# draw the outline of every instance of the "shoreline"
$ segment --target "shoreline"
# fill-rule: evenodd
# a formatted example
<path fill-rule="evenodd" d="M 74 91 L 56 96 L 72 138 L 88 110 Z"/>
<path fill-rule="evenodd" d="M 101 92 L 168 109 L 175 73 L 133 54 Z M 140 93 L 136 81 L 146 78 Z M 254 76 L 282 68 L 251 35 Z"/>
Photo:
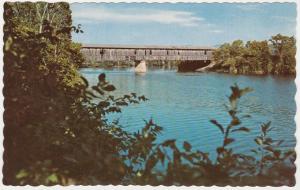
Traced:
<path fill-rule="evenodd" d="M 291 77 L 296 78 L 296 74 L 280 74 L 262 73 L 263 74 L 257 73 L 231 73 L 227 71 L 221 70 L 215 70 L 197 71 L 188 71 L 184 72 L 182 71 L 178 71 L 178 69 L 165 69 L 168 70 L 175 70 L 179 73 L 211 73 L 224 74 L 240 76 L 259 76 L 264 77 L 268 76 L 283 77 Z M 109 66 L 107 67 L 87 65 L 86 65 L 82 67 L 79 67 L 79 69 L 89 69 L 87 68 L 96 69 L 109 69 L 107 70 L 114 69 L 121 69 L 132 68 L 134 67 L 122 66 L 118 66 L 120 67 L 115 66 L 109 67 Z M 161 67 L 156 67 L 159 68 Z M 155 69 L 155 66 L 154 67 Z"/>

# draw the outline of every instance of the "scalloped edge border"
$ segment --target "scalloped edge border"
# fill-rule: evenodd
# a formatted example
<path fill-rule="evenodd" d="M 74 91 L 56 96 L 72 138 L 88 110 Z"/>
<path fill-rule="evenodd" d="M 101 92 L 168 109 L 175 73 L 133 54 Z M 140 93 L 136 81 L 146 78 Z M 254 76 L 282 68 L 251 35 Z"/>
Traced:
<path fill-rule="evenodd" d="M 129 0 L 42 0 L 49 2 L 58 2 L 65 1 L 69 3 L 244 3 L 242 4 L 251 3 L 296 3 L 297 7 L 296 41 L 297 52 L 296 53 L 296 73 L 295 84 L 297 89 L 294 98 L 297 107 L 296 114 L 294 118 L 296 125 L 296 131 L 294 136 L 296 137 L 296 144 L 295 149 L 297 155 L 300 155 L 300 144 L 297 142 L 300 137 L 300 129 L 298 129 L 300 126 L 300 92 L 298 88 L 300 89 L 300 62 L 299 64 L 300 56 L 300 29 L 299 25 L 300 17 L 300 2 L 296 0 L 245 0 L 247 1 L 239 0 L 171 0 Z M 296 184 L 294 187 L 282 186 L 278 187 L 266 186 L 200 186 L 161 186 L 163 185 L 155 186 L 146 185 L 144 186 L 138 186 L 130 185 L 126 186 L 120 185 L 102 185 L 88 186 L 76 185 L 62 186 L 58 185 L 52 186 L 46 186 L 42 185 L 38 186 L 7 186 L 3 185 L 2 181 L 3 175 L 2 170 L 0 173 L 1 182 L 0 187 L 1 190 L 10 189 L 68 189 L 72 190 L 77 189 L 83 190 L 84 189 L 93 189 L 97 187 L 105 190 L 118 189 L 162 189 L 166 188 L 171 189 L 199 189 L 197 188 L 206 189 L 230 189 L 234 188 L 239 189 L 278 189 L 276 188 L 285 189 L 300 189 L 300 173 L 298 167 L 300 164 L 300 156 L 297 156 L 295 163 L 297 168 L 295 175 L 296 180 Z M 0 22 L 2 29 L 0 35 L 1 40 L 0 42 L 1 48 L 0 57 L 2 61 L 0 63 L 3 64 L 3 27 L 4 23 L 3 16 L 3 7 L 4 1 L 9 1 L 16 2 L 16 0 L 5 0 L 0 2 L 0 10 L 2 14 Z M 1 92 L 0 100 L 2 117 L 1 116 L 0 122 L 2 130 L 2 134 L 0 136 L 0 142 L 2 142 L 0 148 L 1 158 L 3 157 L 3 150 L 4 152 L 3 142 L 4 138 L 3 133 L 4 123 L 3 118 L 3 114 L 4 110 L 3 105 L 4 98 Z M 3 81 L 4 72 L 3 74 L 3 65 L 1 65 L 0 76 L 1 80 L 0 87 L 2 90 L 4 86 Z M 1 168 L 3 167 L 3 159 L 1 159 L 0 164 Z M 39 0 L 28 0 L 27 1 L 36 2 Z M 27 0 L 17 0 L 20 2 L 24 2 Z"/>

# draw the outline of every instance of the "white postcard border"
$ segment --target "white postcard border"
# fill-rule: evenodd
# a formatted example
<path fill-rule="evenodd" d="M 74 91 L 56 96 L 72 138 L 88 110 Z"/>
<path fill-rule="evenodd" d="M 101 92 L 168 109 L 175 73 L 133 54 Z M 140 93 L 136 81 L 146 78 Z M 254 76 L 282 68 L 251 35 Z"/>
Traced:
<path fill-rule="evenodd" d="M 298 89 L 300 88 L 300 62 L 299 64 L 300 56 L 300 31 L 299 27 L 300 15 L 300 8 L 299 1 L 295 0 L 286 0 L 282 1 L 278 0 L 245 0 L 247 1 L 239 0 L 178 0 L 171 0 L 167 1 L 163 0 L 70 0 L 66 2 L 72 3 L 85 2 L 95 2 L 118 3 L 122 2 L 131 3 L 143 2 L 154 3 L 214 3 L 265 3 L 280 2 L 278 3 L 292 2 L 297 3 L 297 16 L 296 39 L 297 48 L 296 59 L 297 60 L 296 69 L 297 75 L 295 81 L 296 86 L 297 90 L 295 97 L 296 104 L 297 110 L 295 117 L 296 127 L 296 131 L 295 135 L 297 140 L 296 146 L 297 158 L 295 163 L 297 167 L 296 178 L 296 187 L 289 187 L 285 186 L 281 187 L 252 187 L 248 186 L 242 187 L 233 187 L 229 186 L 223 187 L 211 186 L 213 187 L 196 186 L 192 186 L 188 187 L 184 186 L 141 186 L 120 186 L 122 185 L 115 186 L 111 185 L 103 186 L 99 185 L 95 186 L 73 186 L 73 185 L 64 187 L 62 186 L 39 186 L 35 187 L 29 186 L 7 186 L 3 185 L 2 180 L 3 175 L 0 171 L 0 180 L 1 178 L 0 190 L 31 189 L 60 189 L 77 190 L 94 189 L 109 190 L 118 189 L 122 190 L 126 189 L 141 189 L 145 190 L 152 189 L 185 189 L 183 190 L 192 189 L 212 189 L 219 190 L 224 189 L 228 190 L 235 189 L 300 189 L 300 173 L 299 169 L 300 165 L 300 146 L 298 141 L 300 138 L 300 129 L 299 131 L 300 123 L 300 93 Z M 0 34 L 1 40 L 1 53 L 0 51 L 1 65 L 0 76 L 1 80 L 0 84 L 0 88 L 3 89 L 3 26 L 4 22 L 3 17 L 3 7 L 4 1 L 0 1 L 0 11 L 2 15 L 0 21 L 2 30 Z M 3 129 L 4 125 L 3 120 L 3 114 L 4 110 L 3 105 L 4 98 L 1 92 L 0 100 L 2 117 L 0 117 L 0 124 L 2 132 L 0 136 L 0 141 L 2 144 L 0 147 L 0 153 L 3 157 Z M 50 2 L 60 2 L 63 0 L 44 0 Z M 0 159 L 0 167 L 2 168 L 4 160 Z M 23 2 L 27 0 L 19 0 L 19 2 Z M 32 0 L 32 2 L 37 2 L 37 0 Z"/>

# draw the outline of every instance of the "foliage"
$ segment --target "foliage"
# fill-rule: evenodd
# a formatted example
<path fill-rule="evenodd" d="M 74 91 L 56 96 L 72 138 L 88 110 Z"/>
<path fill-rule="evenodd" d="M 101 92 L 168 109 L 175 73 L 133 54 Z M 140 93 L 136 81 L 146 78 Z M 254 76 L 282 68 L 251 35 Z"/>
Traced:
<path fill-rule="evenodd" d="M 3 92 L 5 98 L 4 105 L 5 109 L 4 116 L 4 120 L 5 124 L 4 133 L 5 138 L 4 143 L 5 150 L 4 157 L 5 164 L 3 170 L 5 176 L 4 183 L 14 184 L 19 183 L 14 178 L 17 172 L 27 167 L 36 167 L 33 165 L 41 165 L 37 162 L 43 163 L 51 157 L 56 157 L 51 151 L 47 152 L 40 151 L 49 149 L 55 138 L 62 137 L 63 133 L 57 137 L 55 136 L 63 132 L 64 119 L 71 110 L 72 104 L 79 98 L 77 94 L 83 86 L 83 84 L 77 71 L 77 63 L 81 61 L 77 49 L 70 39 L 71 26 L 71 21 L 69 5 L 65 3 L 57 3 L 53 4 L 45 3 L 4 3 L 4 17 L 5 21 L 4 30 L 4 82 L 5 86 Z M 43 18 L 50 18 L 45 20 L 40 20 Z"/>
<path fill-rule="evenodd" d="M 4 131 L 5 139 L 4 144 L 5 148 L 4 157 L 4 184 L 38 184 L 42 183 L 53 184 L 56 178 L 60 179 L 60 183 L 72 183 L 74 177 L 78 182 L 85 176 L 81 168 L 86 164 L 86 170 L 93 178 L 93 172 L 88 167 L 97 169 L 102 160 L 88 160 L 92 159 L 114 157 L 118 150 L 118 146 L 113 146 L 121 140 L 111 137 L 111 129 L 107 129 L 108 125 L 100 130 L 106 121 L 102 118 L 104 113 L 121 110 L 117 104 L 124 103 L 123 99 L 112 99 L 106 102 L 113 104 L 102 108 L 103 104 L 98 106 L 91 102 L 90 96 L 96 96 L 87 89 L 87 85 L 76 69 L 83 62 L 83 58 L 79 51 L 80 46 L 71 42 L 70 31 L 81 32 L 80 28 L 71 26 L 71 12 L 67 3 L 26 3 L 5 3 L 5 14 L 4 39 L 5 43 L 4 54 L 4 81 L 5 87 L 3 91 L 5 98 L 5 110 L 4 117 L 5 127 Z M 93 87 L 94 91 L 111 91 L 115 88 L 105 82 L 105 76 L 101 75 L 99 86 Z M 98 156 L 82 157 L 86 152 L 86 148 L 92 153 Z M 108 168 L 100 168 L 96 172 L 104 178 L 103 174 Z M 129 101 L 138 102 L 132 96 L 126 97 Z M 73 164 L 79 157 L 81 165 Z M 39 15 L 44 15 L 45 20 L 41 21 Z M 101 154 L 106 151 L 107 157 L 101 157 Z M 108 176 L 114 180 L 120 176 Z M 101 152 L 94 151 L 95 148 L 99 148 Z M 44 171 L 44 175 L 40 175 L 40 171 Z M 52 180 L 46 180 L 50 175 Z M 105 146 L 108 142 L 112 146 Z M 17 175 L 21 173 L 29 175 Z M 79 146 L 81 141 L 85 142 Z M 101 110 L 102 115 L 98 114 Z"/>
<path fill-rule="evenodd" d="M 72 43 L 70 32 L 82 32 L 80 25 L 76 27 L 71 25 L 71 12 L 67 3 L 17 3 L 5 3 L 4 16 L 5 21 L 4 32 L 4 87 L 5 107 L 4 120 L 5 124 L 4 133 L 4 184 L 15 185 L 51 185 L 58 184 L 65 185 L 74 184 L 91 185 L 95 184 L 186 185 L 279 185 L 293 185 L 295 181 L 293 175 L 295 171 L 293 163 L 296 155 L 293 151 L 283 152 L 277 147 L 282 143 L 271 139 L 267 134 L 270 129 L 270 124 L 261 125 L 261 133 L 255 140 L 258 146 L 257 150 L 251 150 L 259 155 L 259 160 L 252 156 L 235 153 L 229 146 L 236 141 L 230 134 L 239 132 L 249 133 L 249 129 L 241 125 L 241 121 L 238 116 L 238 101 L 245 93 L 250 92 L 249 88 L 241 89 L 236 85 L 232 87 L 232 93 L 229 99 L 228 111 L 231 121 L 226 127 L 215 120 L 211 120 L 212 124 L 224 135 L 223 144 L 216 148 L 217 156 L 216 160 L 211 160 L 208 153 L 193 149 L 190 143 L 186 141 L 179 147 L 175 139 L 170 139 L 160 143 L 155 142 L 162 129 L 151 120 L 145 122 L 145 127 L 133 134 L 124 131 L 117 121 L 108 122 L 106 115 L 113 112 L 121 112 L 121 107 L 146 101 L 146 97 L 133 93 L 116 98 L 112 95 L 116 88 L 106 80 L 105 74 L 98 75 L 98 85 L 90 86 L 85 78 L 81 77 L 77 69 L 84 61 L 79 51 L 81 45 Z M 243 50 L 241 43 L 237 42 L 233 45 L 240 50 L 236 55 L 240 55 Z M 291 164 L 286 164 L 290 160 Z"/>
<path fill-rule="evenodd" d="M 150 120 L 143 129 L 141 133 L 137 133 L 136 138 L 141 144 L 131 146 L 132 150 L 129 154 L 130 158 L 133 151 L 140 154 L 142 149 L 143 155 L 133 156 L 133 161 L 139 160 L 136 158 L 141 158 L 142 167 L 135 171 L 137 177 L 133 178 L 133 184 L 146 185 L 144 184 L 157 185 L 206 185 L 204 186 L 218 185 L 222 186 L 230 184 L 231 185 L 294 185 L 295 181 L 294 177 L 295 169 L 294 163 L 295 159 L 295 151 L 287 151 L 283 152 L 278 148 L 283 141 L 276 141 L 266 135 L 270 130 L 270 123 L 261 125 L 261 134 L 254 140 L 259 146 L 257 150 L 251 151 L 262 156 L 256 157 L 250 154 L 235 153 L 230 146 L 235 140 L 232 134 L 237 133 L 249 133 L 250 129 L 242 125 L 239 115 L 238 102 L 241 97 L 253 89 L 247 88 L 241 89 L 236 85 L 231 87 L 232 93 L 229 97 L 229 106 L 227 106 L 228 113 L 231 119 L 228 125 L 225 127 L 217 121 L 212 118 L 211 122 L 223 135 L 223 141 L 222 145 L 216 148 L 217 157 L 212 161 L 208 154 L 199 150 L 192 150 L 192 146 L 186 141 L 182 144 L 182 148 L 177 147 L 175 139 L 170 139 L 158 144 L 154 143 L 157 135 L 162 129 Z M 244 115 L 240 118 L 249 118 L 249 115 Z M 167 167 L 159 168 L 159 164 Z M 151 127 L 156 130 L 151 131 Z"/>
<path fill-rule="evenodd" d="M 287 75 L 293 75 L 297 72 L 295 71 L 296 61 L 295 57 L 296 53 L 296 42 L 294 37 L 289 37 L 278 34 L 276 36 L 272 36 L 269 41 L 249 41 L 244 45 L 241 40 L 237 40 L 231 43 L 233 44 L 226 43 L 220 46 L 213 54 L 213 59 L 216 64 L 212 70 L 232 73 L 237 74 L 264 74 Z"/>

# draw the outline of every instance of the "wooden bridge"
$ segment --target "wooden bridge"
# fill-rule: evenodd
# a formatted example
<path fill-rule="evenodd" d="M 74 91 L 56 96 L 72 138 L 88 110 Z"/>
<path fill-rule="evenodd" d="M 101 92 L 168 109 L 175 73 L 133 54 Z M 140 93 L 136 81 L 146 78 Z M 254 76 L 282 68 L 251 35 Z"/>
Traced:
<path fill-rule="evenodd" d="M 126 45 L 121 45 L 87 44 L 83 44 L 81 51 L 85 57 L 87 61 L 95 62 L 110 61 L 137 61 L 144 60 L 149 61 L 153 60 L 168 61 L 177 61 L 175 60 L 184 61 L 210 61 L 212 58 L 212 51 L 215 49 L 211 47 L 185 46 L 160 46 Z"/>

